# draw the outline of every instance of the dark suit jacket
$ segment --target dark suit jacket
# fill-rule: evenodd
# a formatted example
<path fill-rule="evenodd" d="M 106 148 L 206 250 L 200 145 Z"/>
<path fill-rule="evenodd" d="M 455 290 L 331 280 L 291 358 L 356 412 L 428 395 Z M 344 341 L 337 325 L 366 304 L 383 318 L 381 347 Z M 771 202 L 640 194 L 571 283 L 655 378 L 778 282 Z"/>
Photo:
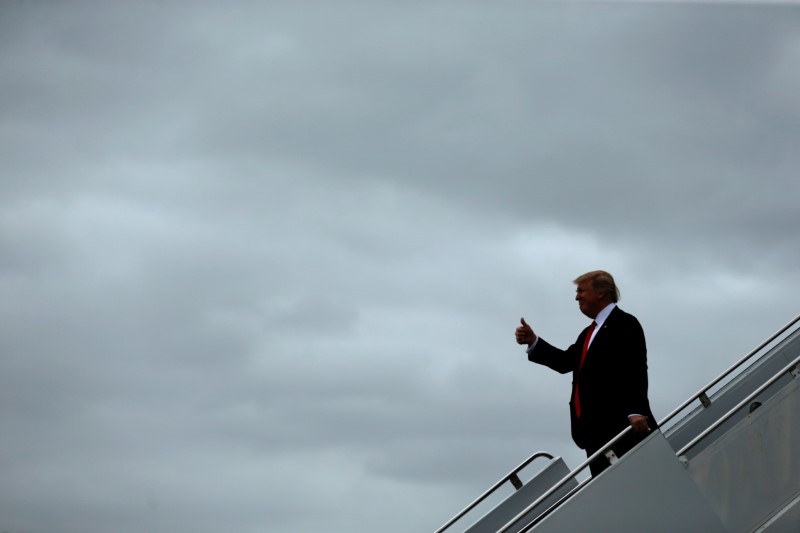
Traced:
<path fill-rule="evenodd" d="M 549 367 L 561 373 L 573 372 L 573 383 L 570 407 L 572 437 L 578 446 L 592 453 L 601 447 L 629 425 L 628 416 L 632 414 L 647 416 L 650 428 L 655 429 L 658 425 L 652 414 L 647 396 L 648 385 L 645 337 L 641 325 L 635 317 L 615 307 L 597 333 L 588 350 L 582 368 L 578 368 L 588 327 L 582 331 L 572 346 L 565 350 L 554 347 L 540 338 L 529 356 L 529 360 Z M 643 438 L 646 434 L 636 434 L 630 436 L 613 449 L 620 456 Z M 580 387 L 581 418 L 576 416 L 574 407 L 575 383 Z"/>

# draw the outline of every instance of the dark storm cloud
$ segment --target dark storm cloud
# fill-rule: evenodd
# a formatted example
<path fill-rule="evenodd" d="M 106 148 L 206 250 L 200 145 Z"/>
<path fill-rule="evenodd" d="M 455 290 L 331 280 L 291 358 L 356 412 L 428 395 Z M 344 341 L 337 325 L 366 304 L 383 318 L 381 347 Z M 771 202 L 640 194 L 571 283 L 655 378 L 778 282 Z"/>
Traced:
<path fill-rule="evenodd" d="M 573 306 L 571 278 L 598 265 L 614 272 L 623 287 L 623 306 L 640 317 L 649 335 L 652 399 L 659 417 L 793 313 L 784 293 L 797 259 L 795 196 L 798 32 L 796 7 L 544 3 L 494 7 L 445 3 L 297 5 L 139 3 L 123 8 L 105 3 L 9 4 L 0 7 L 0 191 L 0 324 L 1 469 L 9 481 L 0 491 L 0 529 L 11 531 L 356 531 L 433 529 L 535 450 L 546 449 L 577 463 L 566 420 L 569 380 L 530 365 L 510 334 L 522 314 L 549 340 L 566 347 L 584 322 Z M 707 334 L 747 318 L 748 322 L 709 347 Z M 397 507 L 426 510 L 395 522 Z"/>
<path fill-rule="evenodd" d="M 776 100 L 774 80 L 785 80 L 792 63 L 781 60 L 797 35 L 790 21 L 798 16 L 794 7 L 597 5 L 585 7 L 603 16 L 573 28 L 570 11 L 545 7 L 513 19 L 499 18 L 503 37 L 490 33 L 482 12 L 468 8 L 456 16 L 461 25 L 442 31 L 439 25 L 446 13 L 436 10 L 396 14 L 397 22 L 412 18 L 419 24 L 416 37 L 393 31 L 378 32 L 355 17 L 336 26 L 337 46 L 330 46 L 315 17 L 272 46 L 281 52 L 241 55 L 247 83 L 208 94 L 210 105 L 203 106 L 188 143 L 198 142 L 212 152 L 235 152 L 259 161 L 278 157 L 299 160 L 331 173 L 402 182 L 486 212 L 516 210 L 518 216 L 536 219 L 560 218 L 577 227 L 601 216 L 606 227 L 639 245 L 644 237 L 637 227 L 698 250 L 707 249 L 709 240 L 722 239 L 733 245 L 757 247 L 769 255 L 796 248 L 791 232 L 781 232 L 783 246 L 764 234 L 763 227 L 785 227 L 792 208 L 781 197 L 764 194 L 765 187 L 795 192 L 791 171 L 795 164 L 796 121 L 789 120 L 798 103 L 788 90 Z M 554 24 L 575 30 L 555 45 Z M 599 199 L 575 211 L 573 204 L 581 196 Z M 457 188 L 442 176 L 458 176 Z M 686 239 L 688 230 L 698 239 Z"/>

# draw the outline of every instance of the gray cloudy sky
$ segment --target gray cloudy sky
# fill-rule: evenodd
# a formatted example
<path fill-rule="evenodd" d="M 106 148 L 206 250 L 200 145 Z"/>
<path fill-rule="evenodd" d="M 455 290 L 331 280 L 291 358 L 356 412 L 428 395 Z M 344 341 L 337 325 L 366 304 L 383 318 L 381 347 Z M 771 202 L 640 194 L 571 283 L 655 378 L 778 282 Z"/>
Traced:
<path fill-rule="evenodd" d="M 582 458 L 568 436 L 569 378 L 530 364 L 512 336 L 521 315 L 547 340 L 566 347 L 586 323 L 573 300 L 573 277 L 598 267 L 614 272 L 623 292 L 622 307 L 640 317 L 648 337 L 652 404 L 659 418 L 796 314 L 800 180 L 800 8 L 797 4 L 498 2 L 28 2 L 4 0 L 0 8 L 0 530 L 12 533 L 431 532 L 532 452 L 548 449 L 576 467 Z"/>

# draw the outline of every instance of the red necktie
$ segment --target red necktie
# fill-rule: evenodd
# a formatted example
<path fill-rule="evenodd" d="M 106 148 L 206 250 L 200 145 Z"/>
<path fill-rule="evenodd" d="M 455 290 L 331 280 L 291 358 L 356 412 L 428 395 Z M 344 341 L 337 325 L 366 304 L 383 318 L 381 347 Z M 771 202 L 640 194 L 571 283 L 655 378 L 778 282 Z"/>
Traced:
<path fill-rule="evenodd" d="M 592 335 L 597 324 L 593 321 L 587 332 L 579 364 L 579 370 L 581 369 L 585 359 L 588 350 Z M 575 412 L 577 417 L 580 417 L 580 411 L 581 413 L 578 385 L 576 378 L 575 401 Z"/>

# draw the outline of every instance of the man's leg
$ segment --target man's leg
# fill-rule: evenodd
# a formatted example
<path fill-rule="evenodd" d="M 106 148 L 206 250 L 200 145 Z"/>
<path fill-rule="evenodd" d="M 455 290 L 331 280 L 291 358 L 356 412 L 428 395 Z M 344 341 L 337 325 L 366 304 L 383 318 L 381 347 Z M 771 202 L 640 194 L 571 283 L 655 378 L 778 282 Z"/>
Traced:
<path fill-rule="evenodd" d="M 608 459 L 603 455 L 601 455 L 592 462 L 589 466 L 592 477 L 596 477 L 598 475 L 603 471 L 610 466 Z M 591 446 L 586 448 L 587 459 L 590 457 L 600 449 L 600 446 Z"/>
<path fill-rule="evenodd" d="M 590 470 L 592 477 L 596 477 L 598 475 L 603 471 L 611 465 L 605 456 L 600 456 L 593 461 L 590 465 Z"/>

